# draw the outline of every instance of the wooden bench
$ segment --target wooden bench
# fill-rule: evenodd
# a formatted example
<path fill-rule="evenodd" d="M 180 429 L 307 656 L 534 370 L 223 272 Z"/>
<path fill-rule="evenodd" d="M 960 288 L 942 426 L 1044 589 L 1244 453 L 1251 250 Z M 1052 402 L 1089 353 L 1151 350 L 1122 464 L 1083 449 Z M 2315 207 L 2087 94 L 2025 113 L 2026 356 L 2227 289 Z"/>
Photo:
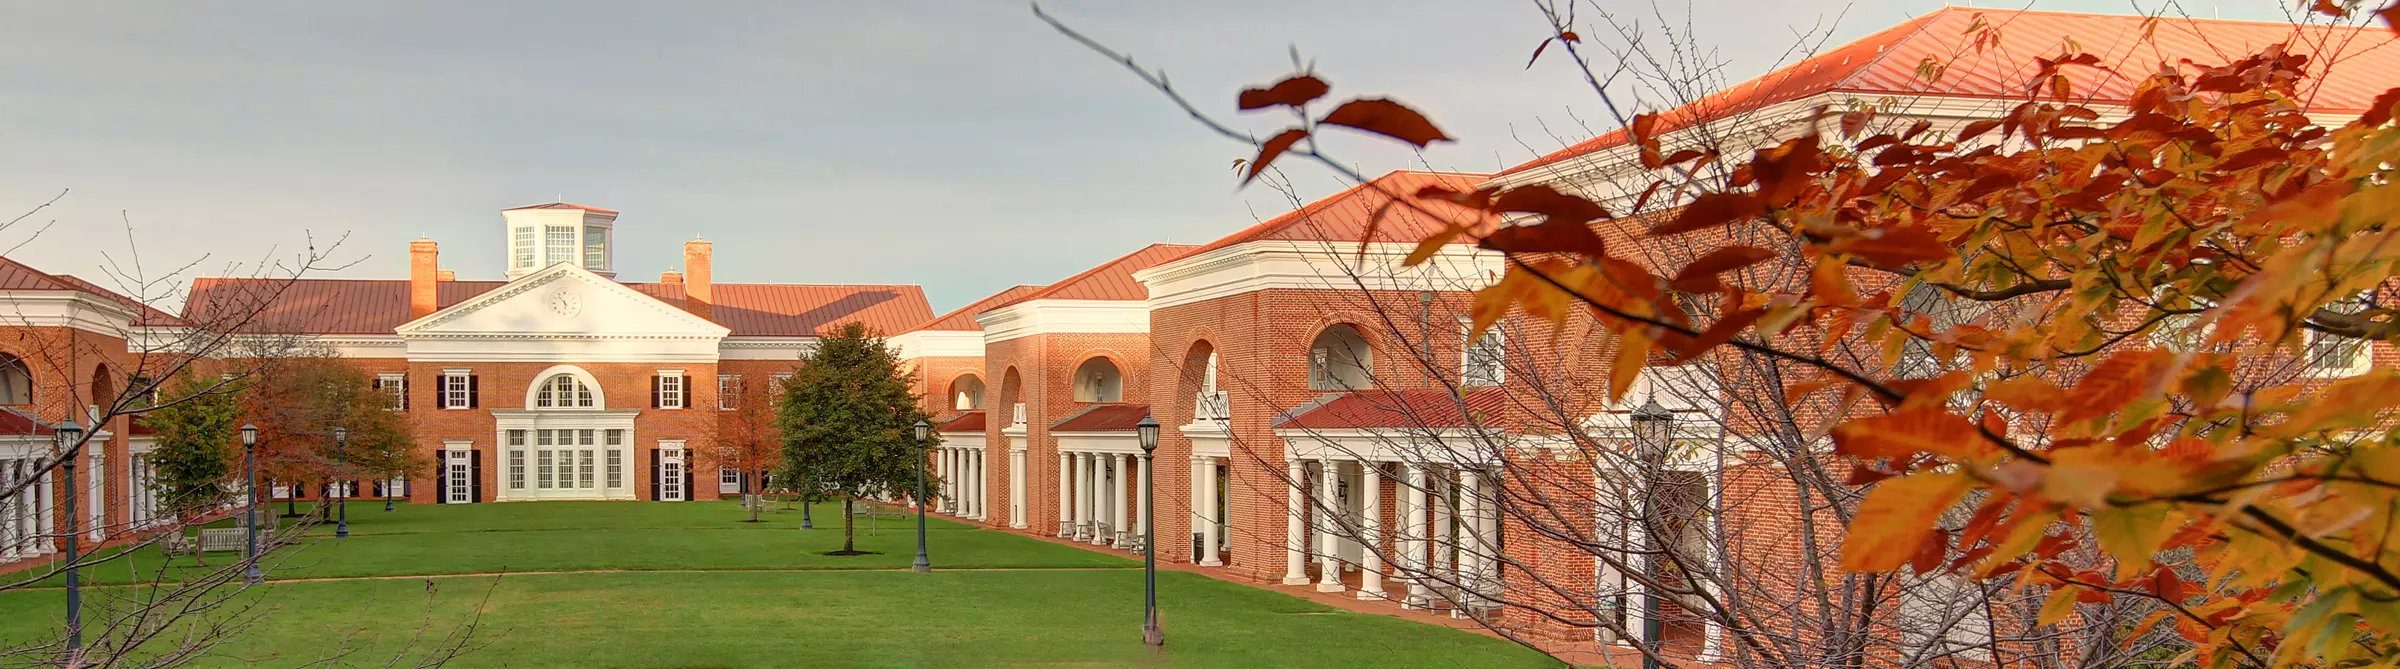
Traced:
<path fill-rule="evenodd" d="M 247 529 L 238 528 L 205 528 L 200 530 L 199 539 L 199 550 L 203 552 L 243 551 L 247 536 Z"/>

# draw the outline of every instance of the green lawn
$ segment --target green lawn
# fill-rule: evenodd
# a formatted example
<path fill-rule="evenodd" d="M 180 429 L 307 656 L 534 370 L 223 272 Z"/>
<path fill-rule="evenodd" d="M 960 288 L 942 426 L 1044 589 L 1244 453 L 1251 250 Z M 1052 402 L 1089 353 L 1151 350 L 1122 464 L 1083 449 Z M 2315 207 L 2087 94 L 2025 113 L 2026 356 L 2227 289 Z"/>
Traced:
<path fill-rule="evenodd" d="M 292 667 L 341 654 L 335 665 L 382 666 L 396 655 L 421 655 L 403 650 L 420 631 L 436 638 L 474 626 L 473 649 L 451 667 L 982 667 L 986 666 L 1363 667 L 1540 667 L 1557 665 L 1501 640 L 1380 616 L 1348 613 L 1269 591 L 1173 572 L 1159 575 L 1169 651 L 1156 656 L 1139 643 L 1141 572 L 1133 561 L 948 522 L 930 524 L 929 541 L 937 573 L 926 575 L 904 571 L 914 552 L 913 523 L 905 518 L 884 517 L 876 534 L 859 531 L 861 548 L 883 554 L 838 558 L 820 555 L 840 545 L 838 506 L 819 506 L 817 530 L 799 531 L 797 511 L 765 516 L 770 522 L 749 524 L 732 503 L 536 503 L 418 507 L 385 514 L 377 503 L 352 506 L 352 538 L 311 537 L 287 552 L 274 578 L 298 578 L 613 569 L 625 572 L 271 582 L 239 596 L 264 618 L 199 662 L 204 666 Z M 12 645 L 56 632 L 63 593 L 55 589 L 0 593 L 0 643 Z M 86 600 L 102 610 L 136 590 L 99 588 Z M 238 605 L 210 617 L 238 615 Z"/>

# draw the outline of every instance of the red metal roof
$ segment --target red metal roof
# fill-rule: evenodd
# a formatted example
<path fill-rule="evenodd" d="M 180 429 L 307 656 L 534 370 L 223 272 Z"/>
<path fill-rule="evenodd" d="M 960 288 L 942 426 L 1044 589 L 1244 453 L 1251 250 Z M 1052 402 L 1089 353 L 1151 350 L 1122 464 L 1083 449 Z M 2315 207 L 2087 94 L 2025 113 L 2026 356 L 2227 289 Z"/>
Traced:
<path fill-rule="evenodd" d="M 163 325 L 178 322 L 175 317 L 134 299 L 71 275 L 46 273 L 14 260 L 0 256 L 0 290 L 39 290 L 81 292 L 119 303 L 139 314 L 136 325 Z"/>
<path fill-rule="evenodd" d="M 54 430 L 46 423 L 33 416 L 18 409 L 7 407 L 0 407 L 0 436 L 46 436 L 55 434 Z"/>
<path fill-rule="evenodd" d="M 1428 186 L 1440 186 L 1461 191 L 1471 190 L 1492 175 L 1411 171 L 1395 171 L 1191 250 L 1186 257 L 1248 242 L 1265 240 L 1319 242 L 1377 242 L 1416 243 L 1442 228 L 1443 221 L 1406 207 L 1394 207 L 1384 215 L 1369 238 L 1367 225 L 1376 211 L 1396 195 L 1407 197 Z M 1445 202 L 1410 199 L 1445 220 L 1462 223 L 1477 222 L 1483 213 Z"/>
<path fill-rule="evenodd" d="M 1470 411 L 1477 419 L 1473 425 L 1490 425 L 1505 404 L 1507 395 L 1497 388 L 1476 388 L 1457 396 L 1445 389 L 1365 390 L 1325 395 L 1293 409 L 1275 421 L 1274 427 L 1280 429 L 1444 428 L 1468 427 Z"/>
<path fill-rule="evenodd" d="M 1141 420 L 1150 414 L 1148 405 L 1107 403 L 1091 405 L 1055 423 L 1049 428 L 1051 432 L 1133 431 Z"/>
<path fill-rule="evenodd" d="M 543 204 L 523 206 L 505 209 L 502 211 L 510 211 L 536 209 L 561 209 L 580 210 L 612 215 L 620 213 L 614 210 L 571 203 L 561 201 Z"/>
<path fill-rule="evenodd" d="M 1131 277 L 1133 273 L 1181 256 L 1196 246 L 1160 243 L 1151 245 L 1008 302 L 986 307 L 986 311 L 1000 306 L 1039 299 L 1104 300 L 1144 300 L 1148 298 L 1147 289 Z"/>
<path fill-rule="evenodd" d="M 2305 100 L 2312 113 L 2364 112 L 2375 96 L 2400 82 L 2400 40 L 2379 24 L 2355 28 L 2161 17 L 2151 26 L 2148 17 L 2064 12 L 1946 7 L 1706 96 L 1660 115 L 1659 133 L 1696 125 L 1827 92 L 2026 100 L 2025 86 L 2038 67 L 2034 58 L 2060 56 L 2068 40 L 2120 71 L 2120 75 L 2078 66 L 2063 69 L 2087 104 L 2124 104 L 2143 75 L 2187 58 L 2202 65 L 2220 65 L 2251 55 L 2272 44 L 2287 43 L 2291 52 L 2311 55 L 2313 95 Z M 1619 129 L 1504 171 L 1503 175 L 1528 171 L 1627 143 L 1626 131 Z M 1998 43 L 1977 51 L 1973 43 L 1981 29 L 1970 30 L 1979 19 L 1999 33 Z M 1944 68 L 1938 80 L 1921 76 L 1917 68 L 1929 57 Z"/>
<path fill-rule="evenodd" d="M 965 412 L 940 425 L 938 431 L 943 432 L 972 433 L 981 433 L 986 431 L 986 415 L 984 411 L 977 410 Z"/>
<path fill-rule="evenodd" d="M 982 327 L 974 315 L 1011 302 L 1040 290 L 1044 286 L 1020 285 L 1008 289 L 932 319 L 914 328 L 916 330 L 980 331 Z"/>
<path fill-rule="evenodd" d="M 390 334 L 409 319 L 408 280 L 305 279 L 287 282 L 240 278 L 203 278 L 195 280 L 184 316 L 196 320 L 237 317 L 264 303 L 249 331 L 318 334 Z M 931 313 L 920 286 L 891 285 L 714 284 L 713 320 L 731 329 L 734 336 L 814 336 L 840 323 L 855 320 L 888 334 L 928 319 Z M 437 307 L 446 308 L 503 285 L 505 281 L 452 281 L 437 283 Z M 670 304 L 681 305 L 683 284 L 629 283 L 625 286 Z"/>

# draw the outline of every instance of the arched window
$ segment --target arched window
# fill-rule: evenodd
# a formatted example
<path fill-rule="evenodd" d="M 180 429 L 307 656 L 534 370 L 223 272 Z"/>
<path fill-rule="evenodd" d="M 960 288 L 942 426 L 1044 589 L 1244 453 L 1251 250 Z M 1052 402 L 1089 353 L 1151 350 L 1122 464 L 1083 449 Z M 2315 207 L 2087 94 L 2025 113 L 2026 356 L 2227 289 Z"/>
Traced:
<path fill-rule="evenodd" d="M 1118 368 L 1106 358 L 1094 357 L 1078 367 L 1074 376 L 1074 402 L 1118 402 L 1122 400 L 1123 380 Z"/>
<path fill-rule="evenodd" d="M 560 373 L 548 377 L 538 387 L 534 404 L 535 408 L 593 408 L 597 405 L 591 388 L 572 374 Z"/>
<path fill-rule="evenodd" d="M 0 405 L 25 405 L 33 403 L 33 386 L 30 373 L 24 361 L 13 355 L 0 353 Z"/>
<path fill-rule="evenodd" d="M 1355 327 L 1348 324 L 1337 324 L 1326 329 L 1312 342 L 1310 363 L 1310 388 L 1325 390 L 1353 390 L 1372 387 L 1372 351 L 1364 337 Z"/>
<path fill-rule="evenodd" d="M 979 377 L 972 375 L 958 377 L 952 384 L 953 410 L 974 410 L 983 408 L 985 385 Z"/>

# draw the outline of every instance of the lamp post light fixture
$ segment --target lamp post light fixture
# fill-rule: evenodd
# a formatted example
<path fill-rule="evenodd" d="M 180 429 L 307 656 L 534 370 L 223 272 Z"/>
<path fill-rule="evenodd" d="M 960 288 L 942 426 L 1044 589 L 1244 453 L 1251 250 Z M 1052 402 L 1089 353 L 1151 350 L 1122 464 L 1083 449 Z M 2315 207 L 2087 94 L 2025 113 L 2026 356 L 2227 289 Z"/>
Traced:
<path fill-rule="evenodd" d="M 340 493 L 337 500 L 337 513 L 339 517 L 335 534 L 336 538 L 346 538 L 350 535 L 346 519 L 346 501 L 352 491 L 345 487 L 347 483 L 337 482 L 335 487 Z M 346 427 L 336 426 L 332 431 L 336 446 L 335 452 L 347 463 L 348 455 L 346 447 L 347 433 Z"/>
<path fill-rule="evenodd" d="M 1156 576 L 1154 499 L 1156 490 L 1154 483 L 1154 467 L 1150 466 L 1151 457 L 1157 446 L 1160 424 L 1148 413 L 1136 426 L 1137 436 L 1144 460 L 1142 471 L 1144 478 L 1143 489 L 1149 493 L 1143 499 L 1143 541 L 1145 564 L 1145 616 L 1143 626 L 1143 643 L 1155 648 L 1163 647 L 1164 639 L 1158 616 Z"/>
<path fill-rule="evenodd" d="M 1650 500 L 1654 499 L 1658 471 L 1664 464 L 1672 445 L 1674 412 L 1660 404 L 1654 394 L 1632 412 L 1631 419 L 1638 461 L 1644 470 L 1641 474 L 1644 480 L 1641 493 L 1645 505 L 1640 518 L 1644 525 L 1644 546 L 1653 544 L 1648 527 L 1657 507 Z M 1642 646 L 1650 651 L 1643 656 L 1643 669 L 1655 669 L 1657 665 L 1655 658 L 1663 634 L 1657 592 L 1644 592 L 1643 601 Z M 1655 571 L 1655 565 L 1645 559 L 1644 570 Z"/>
<path fill-rule="evenodd" d="M 918 573 L 929 573 L 931 568 L 926 545 L 926 497 L 927 493 L 925 469 L 928 456 L 927 445 L 931 425 L 921 419 L 914 424 L 914 436 L 919 449 L 919 455 L 917 459 L 917 489 L 915 497 L 917 509 L 917 552 L 912 567 Z"/>
<path fill-rule="evenodd" d="M 244 424 L 239 430 L 245 454 L 245 467 L 247 474 L 247 483 L 245 487 L 247 540 L 245 550 L 244 582 L 248 585 L 257 585 L 263 581 L 263 575 L 258 566 L 258 553 L 259 543 L 257 518 L 258 496 L 257 492 L 258 486 L 255 450 L 258 439 L 258 428 L 253 424 Z"/>
<path fill-rule="evenodd" d="M 58 451 L 65 458 L 61 463 L 64 469 L 64 508 L 67 524 L 64 541 L 66 612 L 66 649 L 69 665 L 78 665 L 81 645 L 81 605 L 79 572 L 77 568 L 78 552 L 79 519 L 76 510 L 76 465 L 80 455 L 68 455 L 71 450 L 81 445 L 85 429 L 76 424 L 71 417 L 53 427 L 58 441 Z"/>

